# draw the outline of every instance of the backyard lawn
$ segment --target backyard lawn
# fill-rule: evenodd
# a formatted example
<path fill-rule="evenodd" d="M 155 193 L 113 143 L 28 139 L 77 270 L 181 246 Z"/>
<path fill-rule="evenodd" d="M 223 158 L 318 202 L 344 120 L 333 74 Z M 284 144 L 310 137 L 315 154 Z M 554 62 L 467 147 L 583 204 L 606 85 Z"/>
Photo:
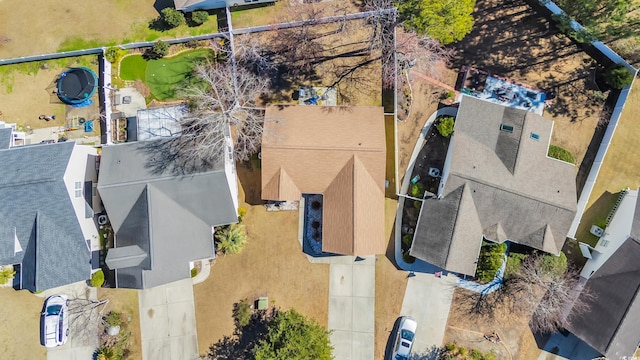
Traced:
<path fill-rule="evenodd" d="M 138 41 L 152 41 L 163 38 L 171 38 L 217 32 L 217 17 L 213 15 L 201 26 L 193 27 L 182 25 L 174 29 L 163 32 L 149 28 L 149 22 L 159 16 L 158 9 L 173 5 L 173 1 L 159 0 L 126 0 L 93 2 L 90 6 L 84 6 L 75 2 L 39 0 L 25 1 L 6 0 L 0 2 L 0 58 L 5 58 L 70 50 L 92 47 L 107 46 Z"/>
<path fill-rule="evenodd" d="M 24 359 L 43 360 L 47 358 L 46 348 L 40 345 L 40 333 L 39 329 L 40 323 L 40 313 L 42 310 L 44 299 L 36 296 L 25 290 L 19 291 L 15 291 L 11 288 L 2 288 L 0 291 L 0 320 L 0 352 L 2 359 Z"/>
<path fill-rule="evenodd" d="M 636 81 L 627 101 L 611 144 L 606 155 L 576 235 L 577 240 L 593 245 L 597 242 L 597 238 L 589 233 L 590 226 L 606 218 L 617 198 L 617 193 L 624 188 L 637 189 L 640 185 L 640 149 L 638 145 L 638 135 L 640 135 L 640 124 L 637 120 L 637 115 L 640 111 L 640 90 Z"/>
<path fill-rule="evenodd" d="M 205 59 L 214 53 L 208 49 L 199 49 L 183 52 L 175 56 L 156 60 L 145 61 L 141 55 L 131 55 L 124 58 L 120 65 L 120 77 L 124 80 L 142 80 L 148 85 L 154 97 L 160 101 L 174 99 L 176 96 L 176 91 L 191 74 L 193 70 L 194 62 Z"/>
<path fill-rule="evenodd" d="M 65 67 L 84 66 L 98 72 L 97 59 L 96 55 L 71 58 L 0 66 L 0 119 L 10 123 L 16 123 L 23 127 L 29 126 L 33 129 L 48 127 L 64 126 L 65 122 L 66 107 L 51 94 L 53 83 Z M 47 122 L 39 119 L 39 115 L 56 115 L 56 120 Z M 97 101 L 97 95 L 94 95 L 94 102 Z"/>

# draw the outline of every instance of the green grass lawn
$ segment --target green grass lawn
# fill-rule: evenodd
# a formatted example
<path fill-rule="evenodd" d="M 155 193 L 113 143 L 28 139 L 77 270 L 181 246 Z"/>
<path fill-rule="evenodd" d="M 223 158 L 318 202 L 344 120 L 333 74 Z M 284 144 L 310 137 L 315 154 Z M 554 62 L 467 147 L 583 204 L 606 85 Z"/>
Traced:
<path fill-rule="evenodd" d="M 127 56 L 120 62 L 120 78 L 124 80 L 141 80 L 145 82 L 151 90 L 153 97 L 161 101 L 175 98 L 178 86 L 191 74 L 194 65 L 194 61 L 212 56 L 213 52 L 209 49 L 197 49 L 181 53 L 173 57 L 147 61 L 139 54 Z"/>
<path fill-rule="evenodd" d="M 138 54 L 133 54 L 135 55 L 130 55 L 123 58 L 120 64 L 119 73 L 120 78 L 124 80 L 140 80 L 145 81 L 146 79 L 147 62 L 142 56 Z"/>
<path fill-rule="evenodd" d="M 173 57 L 148 61 L 146 69 L 146 82 L 155 98 L 159 100 L 166 100 L 175 98 L 177 87 L 181 83 L 192 73 L 194 61 L 206 58 L 213 55 L 212 51 L 208 49 L 199 49 L 191 51 L 185 52 Z"/>

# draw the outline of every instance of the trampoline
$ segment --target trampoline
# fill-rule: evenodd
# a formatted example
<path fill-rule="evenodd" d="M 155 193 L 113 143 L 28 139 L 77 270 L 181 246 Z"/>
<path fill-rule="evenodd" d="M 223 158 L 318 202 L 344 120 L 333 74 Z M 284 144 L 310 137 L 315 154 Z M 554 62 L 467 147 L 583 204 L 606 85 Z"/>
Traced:
<path fill-rule="evenodd" d="M 96 74 L 90 69 L 83 67 L 78 67 L 74 68 L 71 68 L 61 74 L 57 82 L 57 94 L 60 100 L 71 105 L 78 105 L 87 102 L 96 92 L 98 81 Z"/>

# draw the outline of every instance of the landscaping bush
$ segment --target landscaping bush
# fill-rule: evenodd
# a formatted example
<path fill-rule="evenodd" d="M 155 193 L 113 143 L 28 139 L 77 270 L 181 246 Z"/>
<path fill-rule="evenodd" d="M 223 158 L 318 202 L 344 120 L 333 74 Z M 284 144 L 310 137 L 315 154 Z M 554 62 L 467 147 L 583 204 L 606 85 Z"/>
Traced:
<path fill-rule="evenodd" d="M 575 160 L 573 156 L 570 152 L 565 149 L 555 145 L 550 145 L 548 151 L 548 156 L 557 159 L 570 163 L 575 164 Z"/>
<path fill-rule="evenodd" d="M 521 265 L 522 261 L 527 258 L 528 255 L 519 253 L 509 253 L 507 260 L 504 277 L 509 278 L 519 270 Z"/>
<path fill-rule="evenodd" d="M 250 322 L 251 318 L 251 308 L 247 299 L 241 299 L 238 303 L 234 304 L 233 312 L 233 316 L 234 320 L 239 327 L 243 327 L 247 326 Z"/>
<path fill-rule="evenodd" d="M 417 200 L 413 201 L 413 207 L 417 209 L 420 209 L 422 204 L 422 202 Z"/>
<path fill-rule="evenodd" d="M 121 48 L 117 47 L 111 47 L 105 50 L 105 58 L 111 63 L 117 63 L 127 52 L 127 51 Z"/>
<path fill-rule="evenodd" d="M 412 185 L 410 190 L 411 196 L 418 198 L 423 198 L 425 193 L 425 187 L 421 182 L 417 182 L 417 183 Z"/>
<path fill-rule="evenodd" d="M 415 257 L 411 256 L 409 253 L 409 251 L 403 251 L 402 254 L 403 259 L 406 263 L 410 264 L 415 262 Z"/>
<path fill-rule="evenodd" d="M 100 269 L 92 274 L 91 276 L 90 285 L 93 287 L 102 287 L 105 281 L 104 273 L 103 273 L 102 269 Z"/>
<path fill-rule="evenodd" d="M 483 241 L 477 265 L 476 276 L 481 282 L 488 282 L 492 280 L 502 264 L 503 256 L 507 249 L 506 243 L 497 244 Z"/>
<path fill-rule="evenodd" d="M 440 119 L 436 125 L 436 129 L 437 129 L 440 135 L 446 138 L 450 137 L 454 130 L 454 118 L 452 117 L 444 117 Z"/>
<path fill-rule="evenodd" d="M 200 25 L 204 23 L 208 20 L 209 14 L 207 11 L 196 11 L 191 13 L 191 19 L 192 23 L 196 25 Z"/>
<path fill-rule="evenodd" d="M 169 44 L 158 39 L 151 48 L 147 48 L 142 56 L 146 60 L 160 59 L 167 55 L 169 51 Z"/>
<path fill-rule="evenodd" d="M 122 323 L 122 314 L 119 312 L 114 311 L 110 311 L 104 318 L 104 321 L 107 326 L 120 326 Z"/>
<path fill-rule="evenodd" d="M 190 272 L 191 274 L 191 278 L 194 278 L 196 275 L 197 277 L 198 271 L 196 268 L 192 268 Z"/>
<path fill-rule="evenodd" d="M 474 360 L 496 360 L 496 356 L 493 350 L 487 353 L 483 353 L 477 349 L 472 349 L 470 350 L 466 348 L 457 346 L 455 343 L 447 343 L 441 351 L 439 359 L 448 360 L 464 359 L 467 360 L 469 359 Z"/>
<path fill-rule="evenodd" d="M 567 270 L 568 265 L 566 255 L 561 252 L 559 256 L 548 254 L 543 255 L 541 265 L 542 270 L 549 274 L 552 278 L 556 279 L 561 277 Z"/>
<path fill-rule="evenodd" d="M 179 26 L 185 23 L 185 17 L 183 13 L 173 8 L 166 8 L 161 11 L 161 18 L 169 28 L 174 28 Z"/>
<path fill-rule="evenodd" d="M 605 71 L 605 82 L 610 86 L 615 89 L 622 89 L 623 87 L 631 85 L 634 75 L 624 66 L 619 64 L 608 67 Z"/>
<path fill-rule="evenodd" d="M 313 201 L 311 205 L 311 208 L 314 210 L 319 210 L 321 208 L 322 204 L 318 201 Z"/>
<path fill-rule="evenodd" d="M 402 236 L 402 244 L 406 246 L 406 247 L 410 247 L 412 243 L 413 237 L 414 236 L 410 234 L 406 234 Z"/>
<path fill-rule="evenodd" d="M 220 251 L 225 254 L 237 254 L 241 252 L 248 239 L 244 225 L 237 224 L 233 224 L 226 227 L 222 227 L 216 232 L 215 236 L 217 248 Z"/>
<path fill-rule="evenodd" d="M 13 269 L 12 267 L 6 267 L 0 271 L 0 284 L 4 284 L 8 282 L 13 279 L 16 273 Z"/>
<path fill-rule="evenodd" d="M 241 224 L 247 212 L 246 208 L 240 207 L 238 209 L 238 222 Z"/>

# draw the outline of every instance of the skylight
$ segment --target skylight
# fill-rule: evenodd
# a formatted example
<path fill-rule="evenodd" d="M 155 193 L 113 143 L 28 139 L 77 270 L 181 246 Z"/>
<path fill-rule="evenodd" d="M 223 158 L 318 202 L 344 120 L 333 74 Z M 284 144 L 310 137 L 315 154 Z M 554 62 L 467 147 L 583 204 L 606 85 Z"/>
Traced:
<path fill-rule="evenodd" d="M 500 126 L 500 130 L 506 132 L 513 133 L 514 127 L 513 125 L 501 124 Z"/>
<path fill-rule="evenodd" d="M 536 141 L 540 140 L 540 135 L 536 133 L 532 132 L 531 133 L 530 135 L 531 139 L 537 140 Z"/>

